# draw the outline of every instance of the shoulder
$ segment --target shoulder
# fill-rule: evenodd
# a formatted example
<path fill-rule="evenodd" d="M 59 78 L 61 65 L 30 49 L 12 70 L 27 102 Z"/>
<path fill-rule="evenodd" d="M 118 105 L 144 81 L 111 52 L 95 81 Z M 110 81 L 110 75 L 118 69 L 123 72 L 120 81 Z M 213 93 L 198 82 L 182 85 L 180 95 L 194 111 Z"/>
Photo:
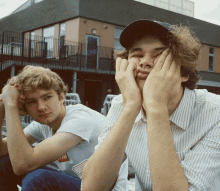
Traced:
<path fill-rule="evenodd" d="M 118 94 L 120 95 L 115 96 L 112 100 L 111 106 L 121 106 L 122 108 L 123 104 L 123 99 L 122 94 Z"/>
<path fill-rule="evenodd" d="M 85 106 L 81 104 L 77 104 L 75 105 L 70 105 L 66 107 L 66 113 L 65 120 L 71 119 L 75 118 L 73 119 L 79 119 L 88 120 L 86 121 L 91 120 L 100 121 L 104 120 L 105 116 L 104 116 L 98 112 Z"/>
<path fill-rule="evenodd" d="M 209 92 L 205 89 L 196 89 L 194 90 L 193 90 L 195 94 L 196 100 L 197 103 L 200 104 L 205 104 L 211 106 L 209 107 L 213 107 L 220 108 L 220 95 L 219 95 Z"/>

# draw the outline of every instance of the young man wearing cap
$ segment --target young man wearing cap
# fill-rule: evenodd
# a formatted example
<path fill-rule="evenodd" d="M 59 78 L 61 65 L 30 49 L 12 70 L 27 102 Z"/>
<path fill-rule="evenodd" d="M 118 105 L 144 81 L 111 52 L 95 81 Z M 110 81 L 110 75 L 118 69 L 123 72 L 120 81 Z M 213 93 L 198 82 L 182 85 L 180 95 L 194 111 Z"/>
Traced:
<path fill-rule="evenodd" d="M 35 190 L 41 191 L 46 190 L 65 190 L 80 191 L 81 180 L 80 176 L 77 172 L 76 166 L 80 168 L 84 161 L 92 155 L 98 142 L 98 137 L 102 130 L 106 120 L 104 116 L 97 112 L 80 104 L 65 106 L 65 96 L 67 92 L 67 87 L 58 75 L 50 70 L 42 67 L 32 66 L 26 66 L 18 75 L 10 79 L 0 95 L 0 119 L 1 127 L 5 116 L 6 119 L 7 138 L 0 140 L 0 191 L 9 191 L 17 189 L 17 184 L 22 184 L 22 190 L 26 191 Z M 35 120 L 23 130 L 20 115 L 21 115 L 28 114 Z M 53 162 L 58 166 L 58 171 L 45 165 Z M 33 148 L 31 144 L 37 141 L 41 141 L 38 145 Z"/>
<path fill-rule="evenodd" d="M 199 78 L 196 69 L 201 47 L 201 43 L 190 31 L 187 27 L 179 27 L 155 21 L 145 20 L 140 20 L 132 23 L 125 28 L 120 37 L 120 42 L 125 50 L 117 54 L 116 65 L 116 79 L 122 94 L 117 96 L 113 99 L 111 108 L 107 116 L 109 123 L 100 136 L 99 146 L 93 156 L 89 159 L 84 168 L 82 182 L 83 191 L 104 190 L 124 191 L 128 189 L 127 177 L 129 160 L 135 172 L 135 191 L 158 190 L 166 191 L 177 190 L 192 190 L 203 191 L 212 190 L 215 179 L 220 166 L 220 96 L 209 93 L 205 90 L 195 90 L 196 84 Z"/>

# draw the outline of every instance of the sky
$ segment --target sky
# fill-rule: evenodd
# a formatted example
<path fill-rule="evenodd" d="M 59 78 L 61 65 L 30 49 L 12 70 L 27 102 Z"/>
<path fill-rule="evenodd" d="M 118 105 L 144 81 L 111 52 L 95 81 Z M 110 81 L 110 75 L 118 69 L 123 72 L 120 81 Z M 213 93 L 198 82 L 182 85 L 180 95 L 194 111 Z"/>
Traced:
<path fill-rule="evenodd" d="M 194 2 L 194 17 L 198 19 L 206 21 L 220 26 L 220 0 L 190 0 Z M 8 15 L 25 2 L 28 0 L 0 0 L 0 19 Z"/>

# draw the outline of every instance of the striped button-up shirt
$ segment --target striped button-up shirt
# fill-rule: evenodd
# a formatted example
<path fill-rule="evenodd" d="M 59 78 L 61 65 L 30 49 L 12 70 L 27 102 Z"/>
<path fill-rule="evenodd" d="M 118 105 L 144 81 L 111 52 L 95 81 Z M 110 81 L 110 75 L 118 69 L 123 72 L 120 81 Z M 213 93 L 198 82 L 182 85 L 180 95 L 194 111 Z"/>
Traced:
<path fill-rule="evenodd" d="M 220 100 L 220 96 L 207 92 L 207 90 L 190 90 L 185 88 L 183 96 L 180 103 L 173 114 L 170 117 L 170 121 L 174 144 L 182 167 L 190 185 L 189 191 L 209 191 L 214 189 L 215 178 L 220 175 Z M 136 177 L 135 178 L 135 191 L 143 191 L 152 190 L 152 184 L 150 175 L 150 171 L 147 142 L 147 122 L 141 110 L 136 119 L 129 138 L 125 152 L 128 158 L 123 162 L 119 172 L 118 179 L 112 191 L 123 191 L 128 189 L 128 183 L 127 179 L 128 171 L 128 160 L 134 169 Z M 122 95 L 118 95 L 113 99 L 111 107 L 107 116 L 109 123 L 99 138 L 99 146 L 104 139 L 121 114 L 123 105 Z"/>

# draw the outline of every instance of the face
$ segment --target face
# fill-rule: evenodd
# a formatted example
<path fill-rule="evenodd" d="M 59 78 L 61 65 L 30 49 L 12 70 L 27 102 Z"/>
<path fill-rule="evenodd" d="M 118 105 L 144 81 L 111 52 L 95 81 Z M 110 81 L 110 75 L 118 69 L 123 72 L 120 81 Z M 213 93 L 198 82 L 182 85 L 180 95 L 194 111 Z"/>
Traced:
<path fill-rule="evenodd" d="M 36 121 L 42 124 L 46 124 L 50 126 L 53 126 L 61 123 L 65 115 L 65 107 L 63 104 L 65 100 L 65 96 L 62 93 L 59 97 L 55 90 L 52 89 L 48 90 L 38 89 L 35 91 L 26 91 L 25 94 L 26 98 L 25 105 L 27 113 Z"/>
<path fill-rule="evenodd" d="M 144 84 L 149 74 L 162 53 L 167 47 L 158 39 L 154 37 L 150 36 L 147 36 L 135 42 L 131 48 L 130 48 L 128 57 L 128 61 L 131 62 L 137 63 L 137 67 L 136 80 L 137 84 L 141 91 L 143 90 Z"/>

